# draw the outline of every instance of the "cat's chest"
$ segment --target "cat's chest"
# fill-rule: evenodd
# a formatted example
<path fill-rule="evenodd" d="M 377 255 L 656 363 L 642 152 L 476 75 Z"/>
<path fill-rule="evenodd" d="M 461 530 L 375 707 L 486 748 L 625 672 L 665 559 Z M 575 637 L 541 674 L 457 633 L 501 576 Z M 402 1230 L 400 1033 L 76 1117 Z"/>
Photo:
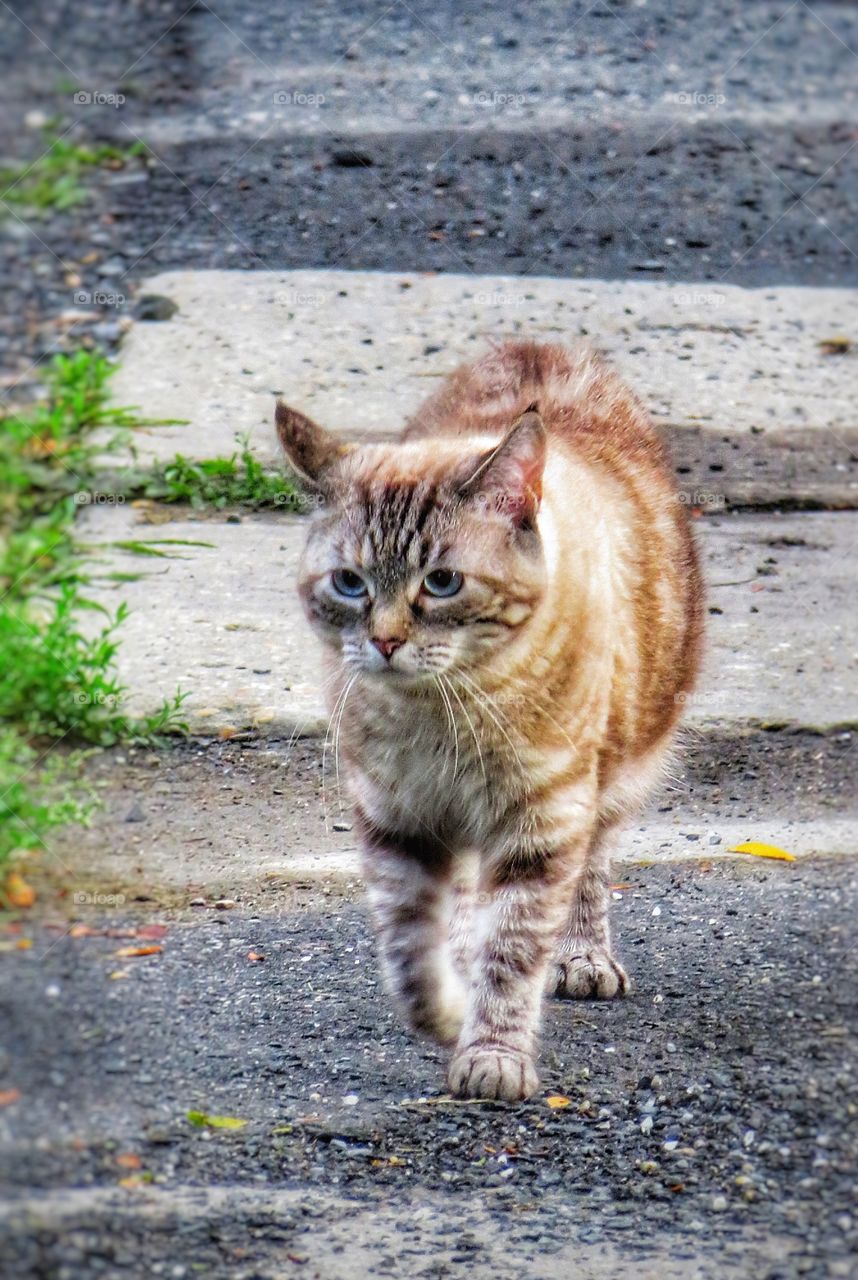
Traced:
<path fill-rule="evenodd" d="M 389 708 L 377 709 L 377 715 L 357 715 L 348 732 L 348 747 L 355 798 L 383 825 L 409 831 L 445 833 L 452 838 L 476 839 L 493 825 L 508 793 L 514 788 L 517 770 L 505 743 L 496 743 L 477 713 L 447 715 L 446 709 L 417 706 L 391 716 Z"/>

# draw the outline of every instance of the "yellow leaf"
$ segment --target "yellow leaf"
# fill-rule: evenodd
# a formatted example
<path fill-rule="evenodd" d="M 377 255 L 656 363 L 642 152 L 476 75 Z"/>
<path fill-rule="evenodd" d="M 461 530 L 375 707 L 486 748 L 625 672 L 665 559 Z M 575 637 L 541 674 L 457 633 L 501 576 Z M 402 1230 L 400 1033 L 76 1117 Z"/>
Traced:
<path fill-rule="evenodd" d="M 35 890 L 26 882 L 21 874 L 17 872 L 11 872 L 7 877 L 5 885 L 5 896 L 10 906 L 17 908 L 31 908 L 36 900 Z"/>
<path fill-rule="evenodd" d="M 792 861 L 796 860 L 794 855 L 776 846 L 754 841 L 749 841 L 727 850 L 731 852 L 744 853 L 754 856 L 786 861 Z"/>
<path fill-rule="evenodd" d="M 117 950 L 114 955 L 121 958 L 145 957 L 161 953 L 163 951 L 163 947 L 159 945 L 141 946 L 142 947 L 127 946 Z"/>
<path fill-rule="evenodd" d="M 547 1105 L 553 1109 L 562 1109 L 567 1107 L 571 1104 L 569 1098 L 563 1095 L 549 1095 L 546 1099 Z"/>
<path fill-rule="evenodd" d="M 212 1115 L 196 1111 L 189 1111 L 186 1117 L 190 1123 L 197 1127 L 208 1127 L 217 1129 L 234 1130 L 243 1128 L 249 1121 L 233 1117 Z"/>

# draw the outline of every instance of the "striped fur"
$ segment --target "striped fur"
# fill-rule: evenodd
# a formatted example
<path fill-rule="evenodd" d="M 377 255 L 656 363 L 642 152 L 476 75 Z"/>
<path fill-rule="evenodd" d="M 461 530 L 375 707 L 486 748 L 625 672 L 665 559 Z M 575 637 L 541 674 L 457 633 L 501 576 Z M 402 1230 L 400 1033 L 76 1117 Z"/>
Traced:
<path fill-rule="evenodd" d="M 700 660 L 702 593 L 693 539 L 660 442 L 642 406 L 612 373 L 588 353 L 524 342 L 507 344 L 454 373 L 408 424 L 401 443 L 349 448 L 295 411 L 278 404 L 277 425 L 288 458 L 323 499 L 309 534 L 298 585 L 305 608 L 323 643 L 330 680 L 332 718 L 362 833 L 364 866 L 387 983 L 410 1025 L 452 1046 L 448 1086 L 459 1096 L 519 1099 L 537 1089 L 536 1041 L 544 986 L 565 997 L 624 995 L 629 981 L 612 951 L 607 916 L 610 847 L 616 827 L 639 804 L 657 777 Z M 424 578 L 435 569 L 462 574 L 462 589 L 447 598 L 431 595 Z M 359 599 L 338 594 L 331 575 L 342 568 L 360 576 L 368 593 Z"/>

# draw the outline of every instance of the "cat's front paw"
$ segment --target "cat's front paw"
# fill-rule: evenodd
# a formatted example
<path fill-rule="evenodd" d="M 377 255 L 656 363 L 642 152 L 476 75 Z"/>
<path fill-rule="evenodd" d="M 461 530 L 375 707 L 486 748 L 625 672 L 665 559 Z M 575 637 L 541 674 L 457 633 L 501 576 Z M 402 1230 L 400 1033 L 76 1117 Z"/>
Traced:
<path fill-rule="evenodd" d="M 601 948 L 591 948 L 562 956 L 557 965 L 555 992 L 556 997 L 571 999 L 607 999 L 625 996 L 631 988 L 630 979 L 623 968 L 608 951 Z"/>
<path fill-rule="evenodd" d="M 537 1091 L 539 1080 L 533 1061 L 529 1056 L 503 1045 L 477 1044 L 459 1052 L 453 1058 L 448 1071 L 448 1083 L 450 1091 L 454 1096 L 462 1098 L 503 1100 L 512 1102 L 526 1099 Z"/>

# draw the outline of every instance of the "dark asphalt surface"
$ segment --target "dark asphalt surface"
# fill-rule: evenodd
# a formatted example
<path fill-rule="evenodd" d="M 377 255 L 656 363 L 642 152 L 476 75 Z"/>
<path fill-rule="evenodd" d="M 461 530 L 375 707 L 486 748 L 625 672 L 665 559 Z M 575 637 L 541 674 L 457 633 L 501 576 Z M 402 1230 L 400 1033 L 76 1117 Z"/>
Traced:
<path fill-rule="evenodd" d="M 3 119 L 0 152 L 33 158 L 44 144 L 27 113 L 57 118 L 72 140 L 148 141 L 152 152 L 123 171 L 94 174 L 90 204 L 64 214 L 6 220 L 0 275 L 13 293 L 9 319 L 0 328 L 0 356 L 13 374 L 44 353 L 79 341 L 93 326 L 66 329 L 55 316 L 74 307 L 75 288 L 124 294 L 124 306 L 93 309 L 96 342 L 111 346 L 140 280 L 163 268 L 331 267 L 722 281 L 738 284 L 854 284 L 858 279 L 858 163 L 855 76 L 858 15 L 851 4 L 728 3 L 702 11 L 693 4 L 542 3 L 499 15 L 487 0 L 462 5 L 323 3 L 305 11 L 281 0 L 250 8 L 233 0 L 188 5 L 179 0 L 130 7 L 106 0 L 85 5 L 16 0 L 0 12 Z M 318 115 L 275 108 L 272 95 L 284 87 L 326 97 Z M 74 105 L 74 86 L 126 95 L 122 106 Z M 527 103 L 520 118 L 508 119 L 503 103 L 474 108 L 474 97 L 500 93 L 517 95 Z M 700 108 L 678 107 L 668 99 L 679 92 L 702 95 Z"/>
<path fill-rule="evenodd" d="M 624 1253 L 635 1280 L 672 1258 L 698 1267 L 693 1280 L 821 1280 L 858 1275 L 855 868 L 842 860 L 779 864 L 753 862 L 636 869 L 615 908 L 621 953 L 638 986 L 624 1004 L 546 1007 L 542 1097 L 520 1107 L 438 1104 L 443 1061 L 399 1030 L 382 997 L 362 908 L 349 902 L 170 916 L 161 955 L 124 960 L 113 954 L 130 939 L 67 936 L 33 924 L 33 948 L 0 955 L 0 1089 L 20 1088 L 21 1100 L 0 1108 L 0 1175 L 10 1211 L 0 1222 L 0 1276 L 41 1280 L 200 1275 L 245 1280 L 327 1274 L 295 1243 L 309 1220 L 330 1235 L 329 1196 L 400 1209 L 403 1236 L 379 1251 L 369 1275 L 526 1275 L 514 1250 L 546 1258 L 565 1245 Z M 0 373 L 33 389 L 32 360 L 89 342 L 114 351 L 142 280 L 163 268 L 363 268 L 836 286 L 858 283 L 857 6 L 748 0 L 715 6 L 541 1 L 501 12 L 487 1 L 393 4 L 151 0 L 131 5 L 112 0 L 13 0 L 0 7 L 0 155 L 31 159 L 45 146 L 40 124 L 54 116 L 76 142 L 147 140 L 149 156 L 91 176 L 89 202 L 64 214 L 9 217 L 0 226 Z M 809 794 L 820 807 L 840 802 L 852 783 L 834 743 L 798 762 L 774 738 L 765 753 L 718 743 L 700 769 L 714 808 L 758 815 Z M 149 1178 L 170 1197 L 212 1186 L 305 1193 L 300 1213 L 223 1206 L 207 1215 L 145 1216 L 127 1177 Z M 113 1211 L 62 1219 L 48 1207 L 35 1228 L 23 1197 L 114 1189 Z M 340 115 L 293 119 L 272 109 L 272 87 L 324 93 Z M 424 1238 L 420 1258 L 406 1247 L 412 1198 L 442 1197 L 449 1210 Z M 458 106 L 458 97 L 497 91 L 525 96 L 522 118 Z M 190 1108 L 248 1120 L 237 1132 L 196 1130 L 185 1119 Z M 724 105 L 683 113 L 663 100 L 674 91 L 724 95 Z M 125 92 L 123 107 L 74 107 L 79 88 Z M 87 911 L 89 927 L 134 927 L 153 919 Z M 79 289 L 123 293 L 120 306 L 77 306 Z M 490 1242 L 482 1248 L 459 1226 L 465 1213 L 481 1214 Z M 568 1108 L 548 1108 L 549 1091 L 569 1097 Z M 693 440 L 680 466 L 701 465 Z M 445 1230 L 459 1251 L 440 1260 Z"/>
<path fill-rule="evenodd" d="M 64 936 L 36 929 L 32 949 L 3 957 L 4 1083 L 21 1089 L 21 1101 L 2 1109 L 4 1190 L 114 1187 L 127 1172 L 116 1156 L 134 1154 L 158 1186 L 297 1186 L 361 1198 L 441 1191 L 460 1206 L 486 1197 L 499 1226 L 526 1210 L 528 1227 L 549 1250 L 571 1237 L 585 1244 L 617 1245 L 636 1256 L 688 1256 L 707 1266 L 699 1274 L 775 1278 L 849 1275 L 858 1255 L 856 1038 L 858 958 L 854 935 L 858 872 L 844 860 L 783 864 L 748 860 L 633 869 L 614 911 L 621 955 L 636 980 L 635 995 L 620 1004 L 548 1003 L 542 1056 L 543 1096 L 521 1105 L 459 1105 L 434 1102 L 443 1086 L 442 1056 L 402 1034 L 379 988 L 373 950 L 360 907 L 330 901 L 325 909 L 285 910 L 280 919 L 214 911 L 170 921 L 160 956 L 119 960 L 120 938 Z M 73 1277 L 144 1274 L 159 1257 L 186 1264 L 203 1261 L 206 1275 L 231 1274 L 211 1238 L 162 1236 L 120 1216 L 101 1232 L 91 1226 L 71 1255 Z M 47 1222 L 38 1233 L 12 1213 L 0 1251 L 0 1275 L 57 1278 L 68 1240 Z M 241 1131 L 206 1133 L 186 1122 L 189 1109 L 247 1119 Z M 781 1240 L 782 1261 L 763 1263 L 750 1245 L 738 1259 L 727 1244 L 756 1235 Z M 223 1231 L 252 1250 L 266 1230 L 226 1217 Z M 544 1100 L 551 1093 L 570 1098 L 570 1106 L 553 1111 Z M 136 923 L 126 916 L 91 920 L 92 926 Z M 558 1203 L 575 1206 L 571 1217 L 555 1212 Z"/>

